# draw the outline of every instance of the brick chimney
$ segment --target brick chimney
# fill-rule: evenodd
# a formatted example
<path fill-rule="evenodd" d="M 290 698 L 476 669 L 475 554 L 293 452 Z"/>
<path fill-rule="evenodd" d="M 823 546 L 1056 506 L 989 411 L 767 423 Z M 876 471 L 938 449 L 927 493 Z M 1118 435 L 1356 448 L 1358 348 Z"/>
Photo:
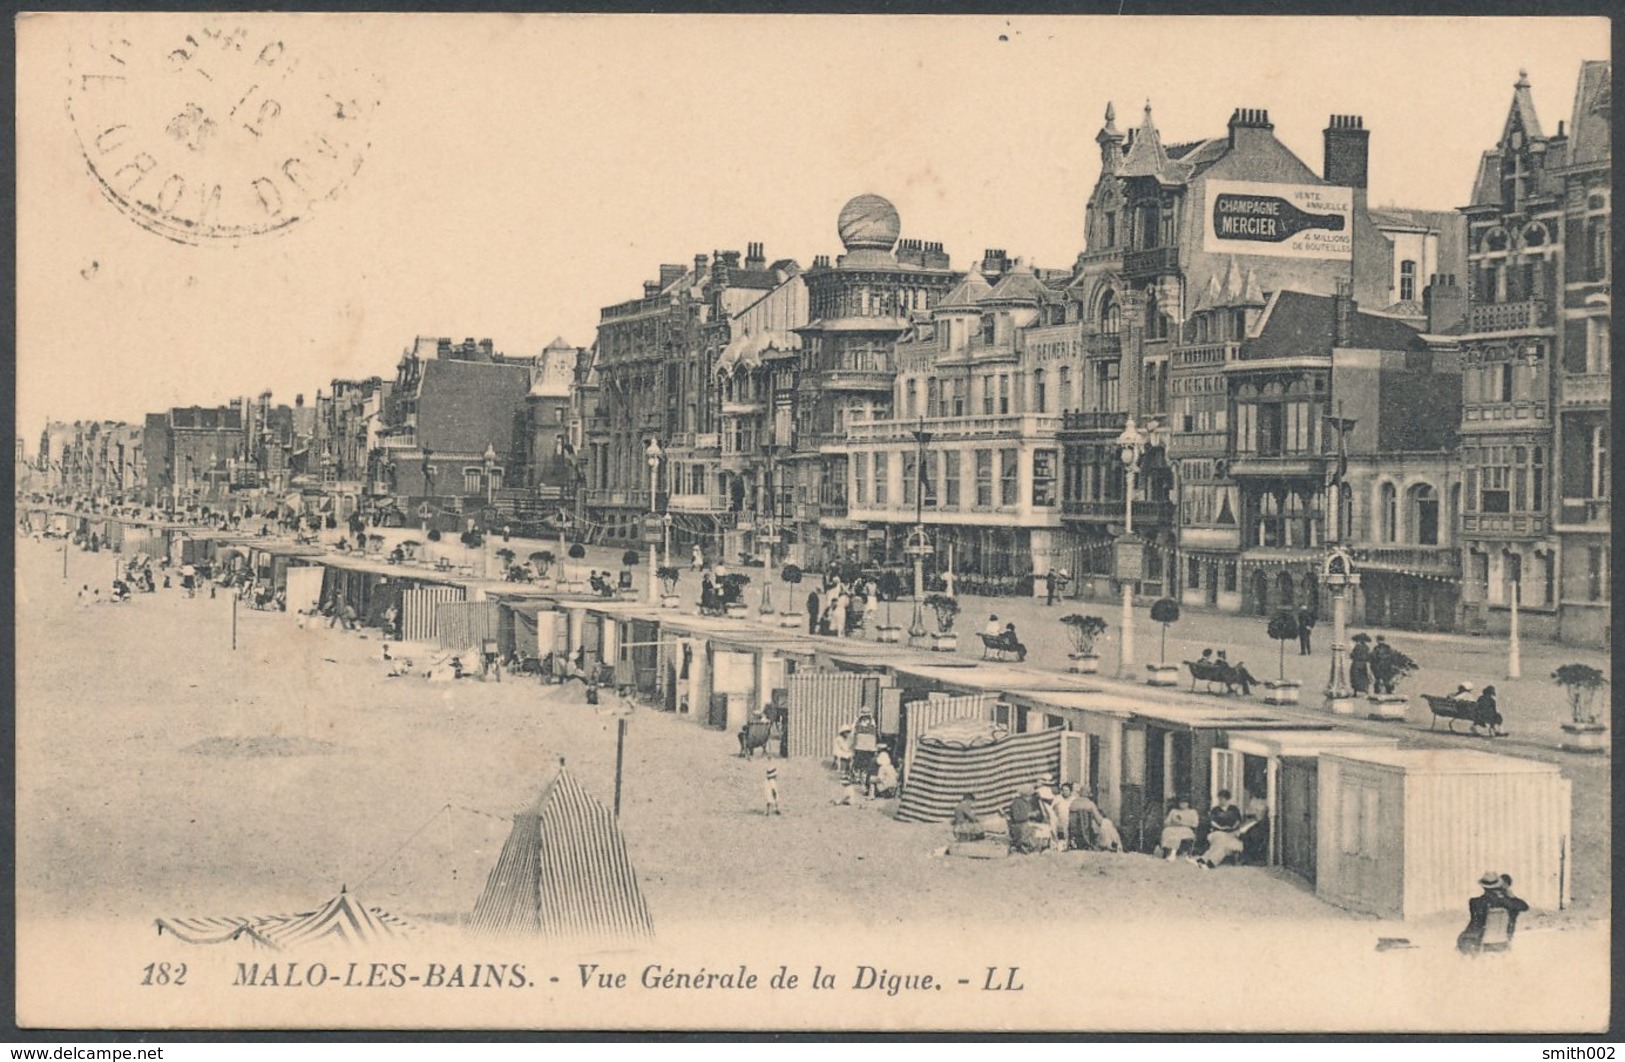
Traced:
<path fill-rule="evenodd" d="M 1467 311 L 1467 293 L 1458 285 L 1455 274 L 1437 274 L 1433 276 L 1423 294 L 1423 305 L 1427 320 L 1427 329 L 1430 334 L 1443 334 L 1465 322 Z"/>
<path fill-rule="evenodd" d="M 1334 347 L 1341 348 L 1348 347 L 1352 340 L 1353 319 L 1356 308 L 1353 297 L 1352 282 L 1344 277 L 1337 280 L 1336 291 L 1334 295 Z"/>
<path fill-rule="evenodd" d="M 659 268 L 659 287 L 662 291 L 681 278 L 686 271 L 681 264 L 661 264 Z"/>
<path fill-rule="evenodd" d="M 1330 115 L 1328 127 L 1324 130 L 1324 153 L 1323 176 L 1329 184 L 1365 189 L 1368 178 L 1369 131 L 1364 128 L 1362 115 Z"/>
<path fill-rule="evenodd" d="M 696 254 L 694 257 L 694 270 L 697 275 L 704 273 L 709 262 L 709 257 L 704 254 Z"/>
<path fill-rule="evenodd" d="M 1230 150 L 1244 152 L 1255 147 L 1264 140 L 1273 138 L 1273 127 L 1266 109 L 1237 107 L 1228 123 Z"/>
<path fill-rule="evenodd" d="M 764 251 L 764 245 L 760 242 L 747 243 L 747 250 L 744 265 L 746 269 L 755 270 L 760 270 L 765 268 L 766 263 Z"/>

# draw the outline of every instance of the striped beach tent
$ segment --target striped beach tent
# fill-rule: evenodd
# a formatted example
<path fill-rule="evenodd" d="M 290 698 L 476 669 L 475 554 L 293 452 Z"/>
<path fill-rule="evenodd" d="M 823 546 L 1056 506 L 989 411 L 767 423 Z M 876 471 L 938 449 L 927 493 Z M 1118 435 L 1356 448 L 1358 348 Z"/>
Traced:
<path fill-rule="evenodd" d="M 861 711 L 878 709 L 880 681 L 874 676 L 843 672 L 815 672 L 794 673 L 787 679 L 787 753 L 791 757 L 831 758 L 840 727 L 854 723 Z"/>
<path fill-rule="evenodd" d="M 441 602 L 464 601 L 467 592 L 461 587 L 436 584 L 430 584 L 408 589 L 403 595 L 401 624 L 403 641 L 437 643 L 436 611 Z"/>
<path fill-rule="evenodd" d="M 218 944 L 245 940 L 255 946 L 276 950 L 291 950 L 315 944 L 365 945 L 409 937 L 415 932 L 410 923 L 377 907 L 369 908 L 341 887 L 341 892 L 313 911 L 289 915 L 159 918 L 156 923 L 159 934 L 168 933 L 189 944 Z"/>
<path fill-rule="evenodd" d="M 513 828 L 473 912 L 470 925 L 476 933 L 539 936 L 552 940 L 623 941 L 653 937 L 652 919 L 613 815 L 561 765 L 556 777 L 534 804 L 515 814 Z"/>
<path fill-rule="evenodd" d="M 942 822 L 951 819 L 956 805 L 966 792 L 974 794 L 977 813 L 984 816 L 998 813 L 1008 806 L 1020 787 L 1059 772 L 1062 730 L 1054 729 L 1022 734 L 1011 734 L 995 724 L 979 720 L 957 720 L 943 724 L 923 734 L 917 743 L 912 770 L 903 790 L 896 817 L 903 822 Z"/>

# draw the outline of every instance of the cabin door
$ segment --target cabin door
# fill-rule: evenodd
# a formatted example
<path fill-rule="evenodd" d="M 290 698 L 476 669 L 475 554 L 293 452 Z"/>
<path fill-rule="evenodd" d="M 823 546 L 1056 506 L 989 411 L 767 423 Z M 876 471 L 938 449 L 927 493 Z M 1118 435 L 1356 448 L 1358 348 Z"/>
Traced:
<path fill-rule="evenodd" d="M 1316 852 L 1315 819 L 1318 797 L 1318 768 L 1315 760 L 1291 758 L 1281 761 L 1279 803 L 1280 855 L 1282 864 L 1313 884 L 1316 877 Z"/>

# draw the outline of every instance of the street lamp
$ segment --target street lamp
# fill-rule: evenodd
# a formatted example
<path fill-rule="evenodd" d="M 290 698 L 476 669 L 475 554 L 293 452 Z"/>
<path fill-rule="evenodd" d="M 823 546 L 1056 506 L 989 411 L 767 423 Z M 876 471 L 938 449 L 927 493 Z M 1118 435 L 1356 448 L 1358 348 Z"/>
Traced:
<path fill-rule="evenodd" d="M 780 539 L 776 528 L 773 474 L 774 446 L 771 442 L 766 445 L 766 461 L 763 491 L 766 497 L 766 513 L 763 521 L 763 533 L 758 536 L 758 544 L 765 549 L 761 598 L 759 611 L 764 617 L 774 614 L 771 590 L 775 548 Z"/>
<path fill-rule="evenodd" d="M 1141 431 L 1129 415 L 1124 430 L 1115 441 L 1126 470 L 1125 491 L 1125 530 L 1117 544 L 1116 573 L 1121 586 L 1121 642 L 1119 666 L 1119 678 L 1129 678 L 1134 659 L 1133 606 L 1134 586 L 1143 568 L 1143 543 L 1133 534 L 1133 502 L 1140 464 L 1150 440 L 1149 431 Z"/>
<path fill-rule="evenodd" d="M 923 520 L 923 496 L 925 452 L 933 434 L 925 430 L 924 419 L 921 415 L 917 428 L 912 433 L 918 448 L 914 488 L 916 500 L 916 520 L 905 553 L 912 556 L 914 569 L 913 592 L 913 613 L 909 634 L 911 645 L 916 645 L 926 637 L 927 632 L 924 626 L 922 606 L 924 558 L 934 552 L 927 538 Z"/>
<path fill-rule="evenodd" d="M 488 507 L 494 503 L 494 469 L 497 457 L 493 444 L 489 442 L 483 456 L 484 472 Z"/>
<path fill-rule="evenodd" d="M 655 526 L 655 519 L 658 515 L 657 496 L 659 466 L 664 456 L 664 452 L 657 438 L 651 437 L 646 444 L 646 456 L 650 471 L 650 534 L 645 535 L 645 542 L 648 553 L 648 568 L 647 601 L 652 604 L 657 603 L 657 559 L 655 551 L 656 537 L 652 532 Z"/>

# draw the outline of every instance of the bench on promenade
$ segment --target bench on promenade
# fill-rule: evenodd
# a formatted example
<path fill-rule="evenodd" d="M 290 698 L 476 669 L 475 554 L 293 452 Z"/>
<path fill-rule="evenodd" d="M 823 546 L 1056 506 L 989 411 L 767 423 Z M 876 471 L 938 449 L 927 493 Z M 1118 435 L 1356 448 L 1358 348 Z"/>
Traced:
<path fill-rule="evenodd" d="M 1224 687 L 1223 692 L 1228 693 L 1232 691 L 1234 676 L 1233 670 L 1228 664 L 1208 663 L 1188 660 L 1184 662 L 1192 677 L 1191 692 L 1196 692 L 1196 685 L 1198 681 L 1206 683 L 1208 692 L 1216 692 L 1213 687 L 1216 682 Z"/>
<path fill-rule="evenodd" d="M 1458 733 L 1456 726 L 1457 721 L 1465 721 L 1476 728 L 1475 722 L 1477 709 L 1476 701 L 1459 700 L 1450 696 L 1437 696 L 1422 694 L 1431 709 L 1430 730 L 1432 730 L 1438 719 L 1443 718 L 1449 720 L 1449 728 L 1452 733 Z"/>
<path fill-rule="evenodd" d="M 1001 634 L 997 636 L 981 633 L 980 637 L 984 646 L 984 659 L 1005 660 L 1013 659 L 1018 662 L 1024 661 L 1027 650 L 1023 644 Z"/>

